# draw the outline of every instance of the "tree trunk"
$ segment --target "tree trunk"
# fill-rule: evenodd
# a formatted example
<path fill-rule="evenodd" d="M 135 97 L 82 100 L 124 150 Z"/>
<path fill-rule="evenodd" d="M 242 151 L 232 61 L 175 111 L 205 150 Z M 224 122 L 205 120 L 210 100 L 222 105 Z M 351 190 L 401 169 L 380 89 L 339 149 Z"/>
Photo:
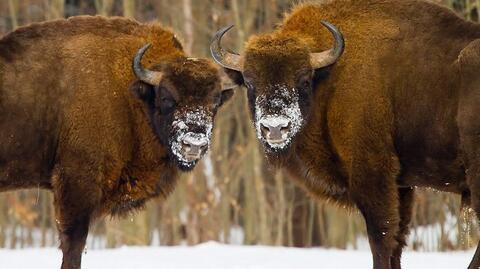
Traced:
<path fill-rule="evenodd" d="M 46 18 L 49 20 L 61 18 L 65 17 L 64 16 L 64 0 L 46 0 L 47 10 Z"/>
<path fill-rule="evenodd" d="M 123 16 L 131 18 L 134 18 L 135 16 L 135 0 L 123 0 Z"/>
<path fill-rule="evenodd" d="M 185 40 L 184 49 L 187 54 L 191 54 L 193 49 L 194 34 L 193 29 L 193 21 L 192 8 L 192 4 L 191 0 L 183 0 L 183 4 L 184 26 L 184 36 Z"/>
<path fill-rule="evenodd" d="M 12 30 L 16 29 L 18 26 L 18 21 L 17 17 L 18 13 L 18 0 L 8 0 L 9 12 L 11 23 Z"/>

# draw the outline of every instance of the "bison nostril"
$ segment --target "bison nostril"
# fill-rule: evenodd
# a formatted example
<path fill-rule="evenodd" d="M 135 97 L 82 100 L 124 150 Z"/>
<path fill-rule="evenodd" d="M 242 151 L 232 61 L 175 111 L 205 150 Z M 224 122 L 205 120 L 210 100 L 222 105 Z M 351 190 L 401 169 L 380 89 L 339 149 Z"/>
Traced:
<path fill-rule="evenodd" d="M 270 131 L 269 127 L 265 126 L 262 122 L 262 124 L 260 124 L 262 133 L 265 137 L 267 135 L 271 132 Z"/>
<path fill-rule="evenodd" d="M 200 150 L 202 153 L 206 151 L 207 147 L 207 145 L 202 145 L 198 148 L 200 148 Z"/>
<path fill-rule="evenodd" d="M 281 127 L 280 131 L 282 135 L 288 133 L 288 132 L 290 128 L 290 122 L 287 126 L 283 127 Z"/>
<path fill-rule="evenodd" d="M 190 152 L 191 150 L 191 145 L 185 141 L 181 142 L 183 143 L 183 148 L 185 152 Z"/>

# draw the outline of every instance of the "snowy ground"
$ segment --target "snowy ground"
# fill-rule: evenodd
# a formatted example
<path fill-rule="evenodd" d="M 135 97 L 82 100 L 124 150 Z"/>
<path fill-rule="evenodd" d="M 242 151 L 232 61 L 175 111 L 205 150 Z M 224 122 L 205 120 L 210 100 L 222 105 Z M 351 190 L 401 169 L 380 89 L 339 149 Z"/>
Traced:
<path fill-rule="evenodd" d="M 371 268 L 371 259 L 369 251 L 350 251 L 317 249 L 305 249 L 256 246 L 238 246 L 224 245 L 211 242 L 192 247 L 127 247 L 110 250 L 89 250 L 83 258 L 83 268 L 88 269 L 175 269 L 249 269 L 314 269 Z M 22 269 L 27 268 L 48 269 L 60 267 L 61 253 L 55 249 L 28 249 L 24 250 L 0 250 L 0 268 L 11 269 Z M 403 264 L 405 269 L 424 268 L 447 269 L 466 268 L 474 251 L 469 252 L 435 253 L 408 252 L 404 255 Z"/>

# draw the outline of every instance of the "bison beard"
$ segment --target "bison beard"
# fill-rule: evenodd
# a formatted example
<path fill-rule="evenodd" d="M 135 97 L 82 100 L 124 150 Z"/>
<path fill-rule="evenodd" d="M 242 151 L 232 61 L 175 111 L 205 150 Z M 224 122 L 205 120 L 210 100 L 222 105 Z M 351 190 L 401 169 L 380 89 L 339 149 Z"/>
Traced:
<path fill-rule="evenodd" d="M 271 164 L 285 170 L 295 182 L 316 198 L 329 200 L 341 205 L 356 206 L 364 216 L 375 269 L 400 269 L 402 250 L 406 243 L 412 211 L 415 185 L 461 194 L 464 201 L 480 216 L 480 122 L 478 118 L 480 111 L 480 25 L 465 21 L 447 9 L 425 1 L 413 0 L 338 0 L 316 5 L 310 4 L 301 5 L 292 11 L 274 32 L 250 37 L 242 54 L 234 54 L 221 47 L 221 38 L 230 28 L 220 29 L 211 44 L 212 55 L 234 80 L 247 86 L 250 109 L 260 139 L 266 146 L 266 157 Z M 264 141 L 268 128 L 262 129 L 261 120 L 266 114 L 279 115 L 278 111 L 269 111 L 283 95 L 270 85 L 280 85 L 288 90 L 311 84 L 312 95 L 299 98 L 303 119 L 300 130 L 280 154 Z M 268 126 L 278 137 L 290 116 L 286 111 Z M 480 268 L 480 243 L 468 268 Z M 293 98 L 281 105 L 286 109 L 294 107 L 297 101 Z M 312 78 L 305 80 L 305 69 L 315 73 Z M 332 37 L 336 44 L 330 50 Z M 342 57 L 344 42 L 346 51 Z"/>
<path fill-rule="evenodd" d="M 190 171 L 208 149 L 216 111 L 232 94 L 232 89 L 223 89 L 218 68 L 210 60 L 187 58 L 172 33 L 155 24 L 143 24 L 127 19 L 83 16 L 32 25 L 18 29 L 0 39 L 0 191 L 42 186 L 53 191 L 55 210 L 63 255 L 62 269 L 79 269 L 90 223 L 96 218 L 108 215 L 122 215 L 142 207 L 149 199 L 157 197 L 164 199 L 174 190 L 179 171 Z"/>

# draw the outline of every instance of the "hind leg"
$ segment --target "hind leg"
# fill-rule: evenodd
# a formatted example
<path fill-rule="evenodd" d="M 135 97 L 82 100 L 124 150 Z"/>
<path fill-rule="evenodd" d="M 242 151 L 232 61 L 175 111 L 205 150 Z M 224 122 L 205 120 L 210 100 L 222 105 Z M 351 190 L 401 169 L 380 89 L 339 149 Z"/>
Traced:
<path fill-rule="evenodd" d="M 480 162 L 476 166 L 468 169 L 467 175 L 467 179 L 471 193 L 471 205 L 475 212 L 479 221 L 480 221 L 480 166 Z M 469 269 L 476 269 L 480 268 L 480 241 L 477 245 L 477 249 L 468 268 Z"/>
<path fill-rule="evenodd" d="M 470 167 L 467 171 L 467 180 L 469 188 L 471 193 L 470 202 L 471 206 L 474 210 L 477 216 L 477 218 L 480 222 L 480 156 L 478 161 L 472 161 Z M 480 268 L 480 242 L 479 242 L 475 253 L 469 266 L 468 269 L 476 269 Z"/>
<path fill-rule="evenodd" d="M 469 269 L 476 269 L 480 268 L 480 243 L 479 243 L 476 250 L 473 258 L 468 268 Z"/>
<path fill-rule="evenodd" d="M 399 209 L 400 217 L 399 230 L 397 234 L 396 239 L 398 243 L 397 247 L 394 249 L 393 254 L 390 261 L 392 269 L 401 269 L 401 257 L 403 248 L 407 245 L 406 240 L 409 233 L 409 226 L 411 219 L 412 215 L 412 211 L 414 199 L 414 189 L 409 187 L 407 188 L 399 188 Z"/>
<path fill-rule="evenodd" d="M 477 71 L 480 70 L 480 38 L 469 44 L 459 55 L 458 64 L 461 83 L 457 119 L 459 130 L 461 146 L 464 156 L 463 156 L 466 169 L 466 178 L 471 197 L 471 206 L 479 216 L 480 214 L 480 122 L 477 117 L 480 113 L 480 78 Z M 471 262 L 469 268 L 480 268 L 480 250 L 478 246 L 475 255 Z"/>

